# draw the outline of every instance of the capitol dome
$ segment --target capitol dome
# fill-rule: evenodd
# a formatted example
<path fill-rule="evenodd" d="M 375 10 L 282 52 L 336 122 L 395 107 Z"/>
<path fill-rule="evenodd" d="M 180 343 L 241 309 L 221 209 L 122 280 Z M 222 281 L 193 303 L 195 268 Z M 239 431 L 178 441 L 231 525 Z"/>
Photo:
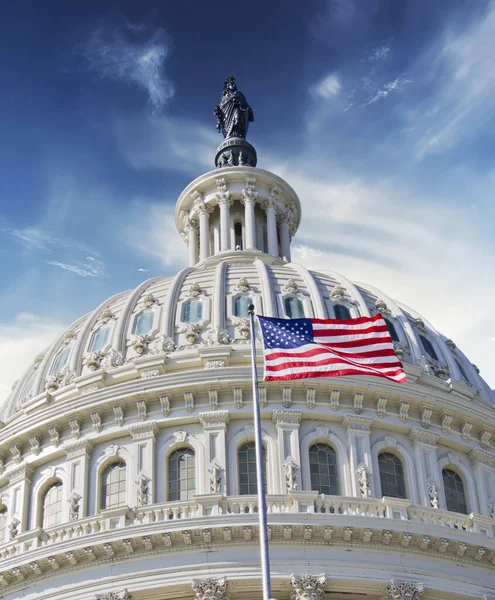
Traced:
<path fill-rule="evenodd" d="M 413 310 L 370 285 L 349 281 L 343 274 L 325 269 L 315 272 L 290 261 L 290 243 L 301 221 L 301 205 L 295 192 L 281 177 L 257 167 L 256 150 L 241 136 L 228 136 L 216 153 L 216 169 L 197 178 L 180 194 L 175 223 L 188 248 L 189 266 L 172 277 L 153 277 L 132 290 L 117 294 L 75 322 L 30 365 L 0 407 L 0 598 L 100 598 L 108 600 L 176 598 L 231 600 L 261 597 L 256 486 L 253 468 L 253 426 L 248 305 L 253 303 L 257 314 L 283 318 L 351 318 L 382 313 L 407 376 L 404 386 L 374 377 L 340 377 L 259 384 L 266 466 L 273 596 L 282 599 L 400 599 L 487 598 L 494 593 L 495 531 L 494 395 L 475 367 L 454 343 Z"/>

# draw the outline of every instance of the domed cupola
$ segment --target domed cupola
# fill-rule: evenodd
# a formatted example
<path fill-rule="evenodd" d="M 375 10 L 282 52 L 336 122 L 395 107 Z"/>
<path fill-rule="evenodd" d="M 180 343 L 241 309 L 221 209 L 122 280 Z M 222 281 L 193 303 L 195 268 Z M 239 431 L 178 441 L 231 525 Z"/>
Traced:
<path fill-rule="evenodd" d="M 218 121 L 217 128 L 223 133 L 225 140 L 218 148 L 215 158 L 216 170 L 205 173 L 189 184 L 179 197 L 176 208 L 176 224 L 182 237 L 189 247 L 189 267 L 213 257 L 217 260 L 232 252 L 253 252 L 262 253 L 290 262 L 290 243 L 298 228 L 301 217 L 300 201 L 292 188 L 283 180 L 272 173 L 256 168 L 257 160 L 256 149 L 245 140 L 249 122 L 254 120 L 253 112 L 242 93 L 237 90 L 235 80 L 232 76 L 225 82 L 221 103 L 214 108 Z"/>

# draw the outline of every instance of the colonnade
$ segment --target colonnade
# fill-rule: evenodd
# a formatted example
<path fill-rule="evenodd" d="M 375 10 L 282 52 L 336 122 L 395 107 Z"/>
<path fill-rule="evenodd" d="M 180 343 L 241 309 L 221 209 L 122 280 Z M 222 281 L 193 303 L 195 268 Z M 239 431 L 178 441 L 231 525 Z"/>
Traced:
<path fill-rule="evenodd" d="M 256 198 L 255 193 L 249 195 L 244 193 L 241 201 L 244 206 L 243 238 L 245 250 L 256 250 L 265 251 L 272 256 L 280 256 L 290 263 L 290 216 L 283 214 L 277 219 L 276 205 L 273 199 L 264 200 L 261 205 L 265 213 L 265 223 L 267 235 L 267 248 L 265 249 L 261 240 L 257 240 L 256 231 L 256 216 L 255 212 Z M 199 261 L 205 260 L 211 256 L 210 241 L 210 215 L 213 209 L 211 204 L 205 204 L 202 200 L 195 204 L 196 212 L 199 218 L 199 224 L 194 218 L 187 218 L 184 229 L 187 234 L 187 242 L 189 250 L 189 266 L 193 266 Z M 234 250 L 232 241 L 234 225 L 231 218 L 231 207 L 234 201 L 226 193 L 216 200 L 219 208 L 219 230 L 220 252 Z"/>

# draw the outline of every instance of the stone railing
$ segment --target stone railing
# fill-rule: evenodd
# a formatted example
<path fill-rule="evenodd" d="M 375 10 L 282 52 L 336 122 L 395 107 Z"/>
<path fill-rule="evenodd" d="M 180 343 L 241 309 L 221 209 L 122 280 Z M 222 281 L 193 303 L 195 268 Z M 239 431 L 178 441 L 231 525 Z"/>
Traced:
<path fill-rule="evenodd" d="M 45 530 L 38 528 L 27 531 L 0 546 L 0 559 L 17 556 L 28 551 L 59 544 L 85 537 L 89 545 L 91 536 L 121 530 L 121 537 L 132 536 L 139 526 L 145 527 L 153 524 L 187 522 L 187 527 L 195 527 L 199 520 L 211 517 L 228 520 L 245 515 L 252 515 L 258 512 L 258 500 L 256 496 L 210 496 L 197 496 L 192 500 L 159 504 L 136 508 L 124 507 L 103 511 L 99 514 L 59 525 Z M 318 495 L 313 492 L 297 492 L 287 495 L 267 495 L 268 514 L 291 514 L 291 521 L 297 521 L 296 514 L 314 514 L 317 523 L 323 524 L 327 518 L 351 517 L 366 518 L 366 527 L 370 526 L 370 519 L 386 519 L 407 521 L 479 534 L 491 538 L 495 537 L 495 520 L 475 514 L 465 515 L 411 504 L 408 500 L 385 497 L 381 499 L 366 499 Z"/>

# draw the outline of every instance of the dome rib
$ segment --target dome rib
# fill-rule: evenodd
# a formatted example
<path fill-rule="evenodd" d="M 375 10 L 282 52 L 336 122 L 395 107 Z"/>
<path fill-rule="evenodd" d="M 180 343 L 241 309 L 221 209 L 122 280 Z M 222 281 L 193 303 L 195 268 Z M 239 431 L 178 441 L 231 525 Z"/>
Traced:
<path fill-rule="evenodd" d="M 114 349 L 125 354 L 126 348 L 125 340 L 131 316 L 138 301 L 146 289 L 150 287 L 154 283 L 160 281 L 163 277 L 155 277 L 147 280 L 138 286 L 135 290 L 131 292 L 123 308 L 118 322 L 113 344 Z"/>
<path fill-rule="evenodd" d="M 224 329 L 226 325 L 225 318 L 225 300 L 226 278 L 227 271 L 225 262 L 221 261 L 217 265 L 215 269 L 213 290 L 212 297 L 212 329 L 214 332 L 217 326 L 220 329 Z"/>
<path fill-rule="evenodd" d="M 326 269 L 322 269 L 321 272 L 322 273 L 329 275 L 337 281 L 337 283 L 342 284 L 346 289 L 349 293 L 351 297 L 357 302 L 360 309 L 360 314 L 363 316 L 371 316 L 369 310 L 365 301 L 361 294 L 355 285 L 348 279 L 340 273 L 338 272 Z M 335 318 L 335 314 L 332 307 L 332 314 L 329 318 Z"/>
<path fill-rule="evenodd" d="M 276 309 L 276 304 L 273 291 L 273 287 L 271 283 L 270 276 L 267 265 L 258 258 L 254 262 L 259 275 L 261 291 L 261 297 L 263 306 L 262 309 L 264 315 L 271 317 L 278 317 L 278 312 Z"/>
<path fill-rule="evenodd" d="M 321 296 L 319 292 L 317 284 L 311 272 L 309 271 L 303 266 L 298 263 L 291 263 L 287 266 L 295 270 L 302 278 L 306 285 L 309 291 L 314 309 L 315 317 L 323 319 L 327 318 L 327 313 Z"/>
<path fill-rule="evenodd" d="M 175 316 L 178 299 L 179 294 L 185 279 L 190 273 L 195 271 L 195 269 L 191 267 L 186 267 L 176 274 L 171 283 L 169 291 L 164 302 L 164 310 L 163 323 L 164 335 L 173 339 L 175 335 L 175 323 L 174 316 Z"/>

